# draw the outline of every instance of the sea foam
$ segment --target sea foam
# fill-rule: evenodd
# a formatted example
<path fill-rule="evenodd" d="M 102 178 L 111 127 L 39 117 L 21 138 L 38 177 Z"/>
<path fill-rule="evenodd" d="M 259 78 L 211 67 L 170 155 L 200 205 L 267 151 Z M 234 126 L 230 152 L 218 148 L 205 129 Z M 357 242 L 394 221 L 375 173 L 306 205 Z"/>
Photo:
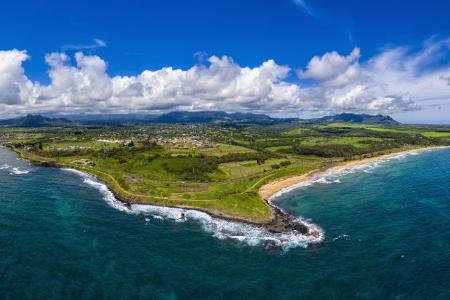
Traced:
<path fill-rule="evenodd" d="M 393 155 L 381 157 L 375 159 L 366 163 L 335 169 L 332 169 L 323 173 L 317 175 L 313 175 L 309 180 L 303 181 L 285 188 L 275 193 L 271 196 L 270 201 L 285 194 L 297 189 L 309 187 L 318 184 L 324 184 L 341 183 L 341 180 L 337 179 L 340 177 L 357 172 L 371 173 L 377 168 L 384 165 L 389 161 L 403 159 L 409 156 L 414 156 L 418 155 L 422 152 L 431 151 L 430 149 L 418 149 L 418 150 L 409 152 L 405 152 Z"/>
<path fill-rule="evenodd" d="M 16 167 L 15 166 L 9 174 L 12 175 L 22 175 L 27 174 L 31 171 L 30 170 L 22 168 Z"/>
<path fill-rule="evenodd" d="M 220 219 L 212 216 L 206 213 L 190 209 L 174 208 L 150 205 L 138 204 L 133 204 L 129 207 L 117 199 L 105 184 L 99 181 L 95 177 L 80 171 L 72 169 L 62 169 L 80 176 L 85 183 L 95 188 L 101 192 L 105 201 L 115 209 L 132 214 L 140 214 L 157 219 L 171 220 L 175 222 L 179 222 L 194 221 L 200 225 L 202 229 L 209 233 L 214 237 L 220 239 L 233 239 L 247 244 L 251 246 L 259 245 L 274 246 L 280 247 L 284 251 L 297 247 L 302 247 L 306 248 L 309 244 L 320 243 L 324 238 L 324 233 L 320 227 L 301 218 L 297 218 L 297 221 L 307 226 L 311 235 L 303 235 L 296 231 L 290 230 L 280 233 L 272 233 L 260 226 Z"/>

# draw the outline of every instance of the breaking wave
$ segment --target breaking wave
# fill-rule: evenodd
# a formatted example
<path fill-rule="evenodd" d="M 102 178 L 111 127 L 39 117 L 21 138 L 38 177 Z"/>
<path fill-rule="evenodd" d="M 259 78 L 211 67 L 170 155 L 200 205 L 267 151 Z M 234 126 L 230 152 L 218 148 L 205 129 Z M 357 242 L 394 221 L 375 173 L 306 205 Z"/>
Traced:
<path fill-rule="evenodd" d="M 422 152 L 431 151 L 431 149 L 419 149 L 414 151 L 401 153 L 388 156 L 382 157 L 377 158 L 368 162 L 340 168 L 336 169 L 332 169 L 316 175 L 313 175 L 311 179 L 304 181 L 298 183 L 285 188 L 272 195 L 270 199 L 272 200 L 282 195 L 297 189 L 302 188 L 308 187 L 317 184 L 323 184 L 342 183 L 338 178 L 352 173 L 359 172 L 372 173 L 375 169 L 381 166 L 390 161 L 395 160 L 403 159 L 409 156 L 414 156 L 418 155 Z"/>
<path fill-rule="evenodd" d="M 298 247 L 306 248 L 309 244 L 320 243 L 324 238 L 324 233 L 320 227 L 301 218 L 295 219 L 299 222 L 307 226 L 311 235 L 303 235 L 296 231 L 292 230 L 280 233 L 272 233 L 260 226 L 215 218 L 208 214 L 200 211 L 190 209 L 174 208 L 150 205 L 138 204 L 133 204 L 129 207 L 117 199 L 107 186 L 92 176 L 83 172 L 72 169 L 62 169 L 80 175 L 85 183 L 95 188 L 101 192 L 105 201 L 111 206 L 121 211 L 133 214 L 140 214 L 146 216 L 146 222 L 150 221 L 148 217 L 159 220 L 163 219 L 177 222 L 196 221 L 203 229 L 214 237 L 222 240 L 227 239 L 233 239 L 247 244 L 251 246 L 259 245 L 280 247 L 284 251 Z"/>
<path fill-rule="evenodd" d="M 27 174 L 31 171 L 30 170 L 22 168 L 16 167 L 15 166 L 9 174 L 12 175 L 22 175 Z"/>
<path fill-rule="evenodd" d="M 8 169 L 12 166 L 10 166 L 6 164 L 2 164 L 1 166 L 0 164 L 0 170 Z"/>
<path fill-rule="evenodd" d="M 341 240 L 350 240 L 350 236 L 346 234 L 341 234 L 337 236 L 332 239 L 333 242 L 343 239 Z"/>

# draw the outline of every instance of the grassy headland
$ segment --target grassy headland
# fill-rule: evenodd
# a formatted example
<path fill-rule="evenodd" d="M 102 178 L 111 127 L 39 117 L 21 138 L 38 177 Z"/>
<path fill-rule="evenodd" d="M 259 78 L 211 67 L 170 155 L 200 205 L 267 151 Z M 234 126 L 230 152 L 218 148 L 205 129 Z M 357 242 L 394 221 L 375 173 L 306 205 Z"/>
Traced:
<path fill-rule="evenodd" d="M 119 198 L 129 202 L 198 209 L 222 217 L 263 224 L 272 221 L 274 217 L 273 209 L 260 198 L 259 191 L 262 186 L 273 181 L 300 175 L 323 168 L 328 164 L 347 160 L 359 160 L 404 150 L 450 144 L 450 128 L 442 127 L 392 125 L 384 126 L 336 123 L 321 125 L 293 123 L 289 124 L 259 126 L 255 125 L 225 126 L 208 124 L 200 125 L 173 125 L 111 126 L 74 126 L 63 128 L 0 128 L 0 142 L 17 152 L 23 158 L 38 164 L 76 169 L 93 175 L 104 181 Z"/>

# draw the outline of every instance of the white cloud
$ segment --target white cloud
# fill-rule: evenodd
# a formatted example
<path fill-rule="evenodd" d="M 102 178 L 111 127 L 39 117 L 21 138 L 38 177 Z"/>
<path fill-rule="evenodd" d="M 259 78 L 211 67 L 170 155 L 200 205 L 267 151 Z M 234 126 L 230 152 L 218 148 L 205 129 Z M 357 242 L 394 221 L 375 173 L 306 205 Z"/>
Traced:
<path fill-rule="evenodd" d="M 273 60 L 269 60 L 254 68 L 242 67 L 226 56 L 221 57 L 211 56 L 206 65 L 198 64 L 186 70 L 176 69 L 168 67 L 153 71 L 146 70 L 136 76 L 120 76 L 110 77 L 107 73 L 107 63 L 96 55 L 87 55 L 77 52 L 73 63 L 68 55 L 61 53 L 51 53 L 46 56 L 46 61 L 50 68 L 48 72 L 51 82 L 47 87 L 38 83 L 30 84 L 35 91 L 22 106 L 17 105 L 8 110 L 14 112 L 50 112 L 65 113 L 88 112 L 94 113 L 103 112 L 113 113 L 122 112 L 154 112 L 178 109 L 196 110 L 219 109 L 230 111 L 252 110 L 265 111 L 291 109 L 298 106 L 300 97 L 300 88 L 296 84 L 284 82 L 290 71 L 289 67 L 277 65 Z M 4 59 L 18 71 L 11 73 L 8 87 L 18 80 L 30 82 L 23 74 L 21 63 L 28 57 L 24 54 L 20 59 L 13 60 L 8 57 Z M 9 90 L 5 89 L 0 90 L 2 98 L 8 99 Z"/>
<path fill-rule="evenodd" d="M 283 82 L 290 70 L 288 67 L 277 65 L 274 61 L 270 60 L 255 68 L 241 67 L 230 58 L 225 56 L 220 58 L 212 55 L 208 60 L 208 65 L 196 65 L 187 70 L 174 69 L 170 67 L 155 71 L 146 70 L 136 77 L 116 77 L 112 78 L 114 89 L 113 99 L 118 105 L 124 96 L 136 106 L 145 109 L 162 109 L 166 108 L 193 109 L 197 110 L 206 109 L 245 110 L 261 107 L 268 110 L 275 109 L 278 100 L 284 97 L 288 102 L 293 95 L 285 96 L 293 91 L 298 93 L 299 87 L 295 85 Z"/>
<path fill-rule="evenodd" d="M 300 79 L 309 79 L 315 82 L 314 89 L 320 91 L 323 99 L 329 99 L 329 106 L 340 111 L 357 111 L 390 113 L 415 110 L 425 105 L 424 100 L 443 99 L 450 100 L 450 87 L 448 79 L 450 75 L 450 68 L 448 58 L 450 51 L 450 39 L 439 40 L 431 39 L 424 42 L 420 49 L 415 49 L 408 47 L 397 47 L 384 49 L 377 55 L 364 62 L 360 62 L 360 51 L 356 47 L 349 55 L 344 56 L 334 51 L 312 58 L 305 70 L 296 71 Z"/>
<path fill-rule="evenodd" d="M 450 39 L 436 40 L 427 40 L 419 51 L 415 51 L 411 48 L 407 47 L 400 47 L 387 49 L 367 62 L 364 67 L 364 72 L 365 76 L 370 77 L 372 82 L 384 87 L 384 90 L 388 93 L 403 94 L 408 95 L 414 100 L 442 98 L 450 99 L 450 86 L 443 78 L 450 78 L 450 68 L 448 60 L 448 56 L 450 53 Z"/>
<path fill-rule="evenodd" d="M 306 71 L 299 70 L 297 73 L 300 78 L 317 80 L 326 86 L 337 87 L 346 85 L 358 78 L 360 74 L 359 62 L 358 61 L 360 57 L 360 48 L 354 48 L 352 52 L 347 56 L 342 56 L 334 51 L 325 54 L 321 57 L 317 56 L 313 57 L 308 64 Z"/>
<path fill-rule="evenodd" d="M 343 91 L 338 90 L 333 93 L 330 93 L 331 107 L 335 107 L 341 111 L 347 111 L 370 112 L 376 113 L 379 112 L 394 112 L 417 109 L 416 105 L 407 95 L 389 94 L 379 90 L 377 87 L 371 87 L 364 85 L 356 85 L 342 90 Z"/>
<path fill-rule="evenodd" d="M 107 64 L 100 56 L 76 53 L 73 58 L 63 53 L 51 53 L 45 57 L 49 70 L 50 84 L 46 85 L 31 82 L 24 73 L 23 64 L 29 57 L 25 51 L 14 50 L 0 51 L 0 107 L 1 117 L 31 112 L 36 113 L 156 113 L 173 110 L 214 110 L 259 112 L 282 116 L 314 115 L 335 112 L 347 111 L 377 113 L 393 113 L 418 109 L 424 99 L 450 99 L 450 67 L 443 61 L 450 52 L 448 40 L 435 41 L 431 40 L 424 43 L 423 48 L 415 51 L 406 47 L 385 49 L 365 62 L 360 62 L 360 50 L 356 47 L 347 57 L 333 51 L 311 59 L 305 69 L 297 72 L 300 81 L 293 80 L 290 68 L 269 60 L 256 67 L 242 67 L 231 58 L 212 56 L 204 63 L 199 63 L 186 70 L 167 67 L 157 70 L 146 70 L 134 76 L 110 76 L 107 72 Z M 306 78 L 309 83 L 303 87 L 299 84 Z"/>
<path fill-rule="evenodd" d="M 26 78 L 22 64 L 22 63 L 29 58 L 26 52 L 13 49 L 15 50 L 4 51 L 0 51 L 0 104 L 13 105 L 18 105 L 27 102 L 32 97 L 33 87 L 32 83 Z"/>
<path fill-rule="evenodd" d="M 70 50 L 74 50 L 78 51 L 83 50 L 90 50 L 94 49 L 107 47 L 107 45 L 106 41 L 96 38 L 94 38 L 91 44 L 81 45 L 66 45 L 61 48 L 65 51 Z"/>

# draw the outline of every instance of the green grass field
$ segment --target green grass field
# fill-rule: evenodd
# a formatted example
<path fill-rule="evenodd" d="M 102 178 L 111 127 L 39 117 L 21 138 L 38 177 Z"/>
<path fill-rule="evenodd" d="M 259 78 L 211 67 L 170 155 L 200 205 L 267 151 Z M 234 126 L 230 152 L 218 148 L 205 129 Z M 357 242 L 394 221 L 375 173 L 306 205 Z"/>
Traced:
<path fill-rule="evenodd" d="M 12 148 L 24 158 L 34 162 L 73 168 L 89 173 L 106 182 L 117 195 L 126 200 L 151 204 L 202 209 L 216 215 L 262 223 L 272 220 L 272 212 L 269 206 L 260 199 L 258 192 L 261 186 L 276 179 L 301 174 L 324 166 L 328 160 L 358 159 L 397 150 L 434 145 L 449 144 L 450 130 L 443 128 L 412 126 L 383 126 L 338 123 L 326 125 L 301 125 L 296 129 L 295 125 L 251 126 L 236 128 L 205 126 L 151 125 L 147 126 L 78 128 L 56 128 L 24 129 L 8 128 L 0 129 L 0 142 Z"/>
<path fill-rule="evenodd" d="M 336 144 L 337 145 L 351 145 L 357 147 L 367 147 L 369 142 L 380 142 L 384 139 L 379 138 L 369 137 L 316 137 L 312 138 L 307 138 L 300 140 L 300 144 L 309 146 L 324 145 Z"/>

